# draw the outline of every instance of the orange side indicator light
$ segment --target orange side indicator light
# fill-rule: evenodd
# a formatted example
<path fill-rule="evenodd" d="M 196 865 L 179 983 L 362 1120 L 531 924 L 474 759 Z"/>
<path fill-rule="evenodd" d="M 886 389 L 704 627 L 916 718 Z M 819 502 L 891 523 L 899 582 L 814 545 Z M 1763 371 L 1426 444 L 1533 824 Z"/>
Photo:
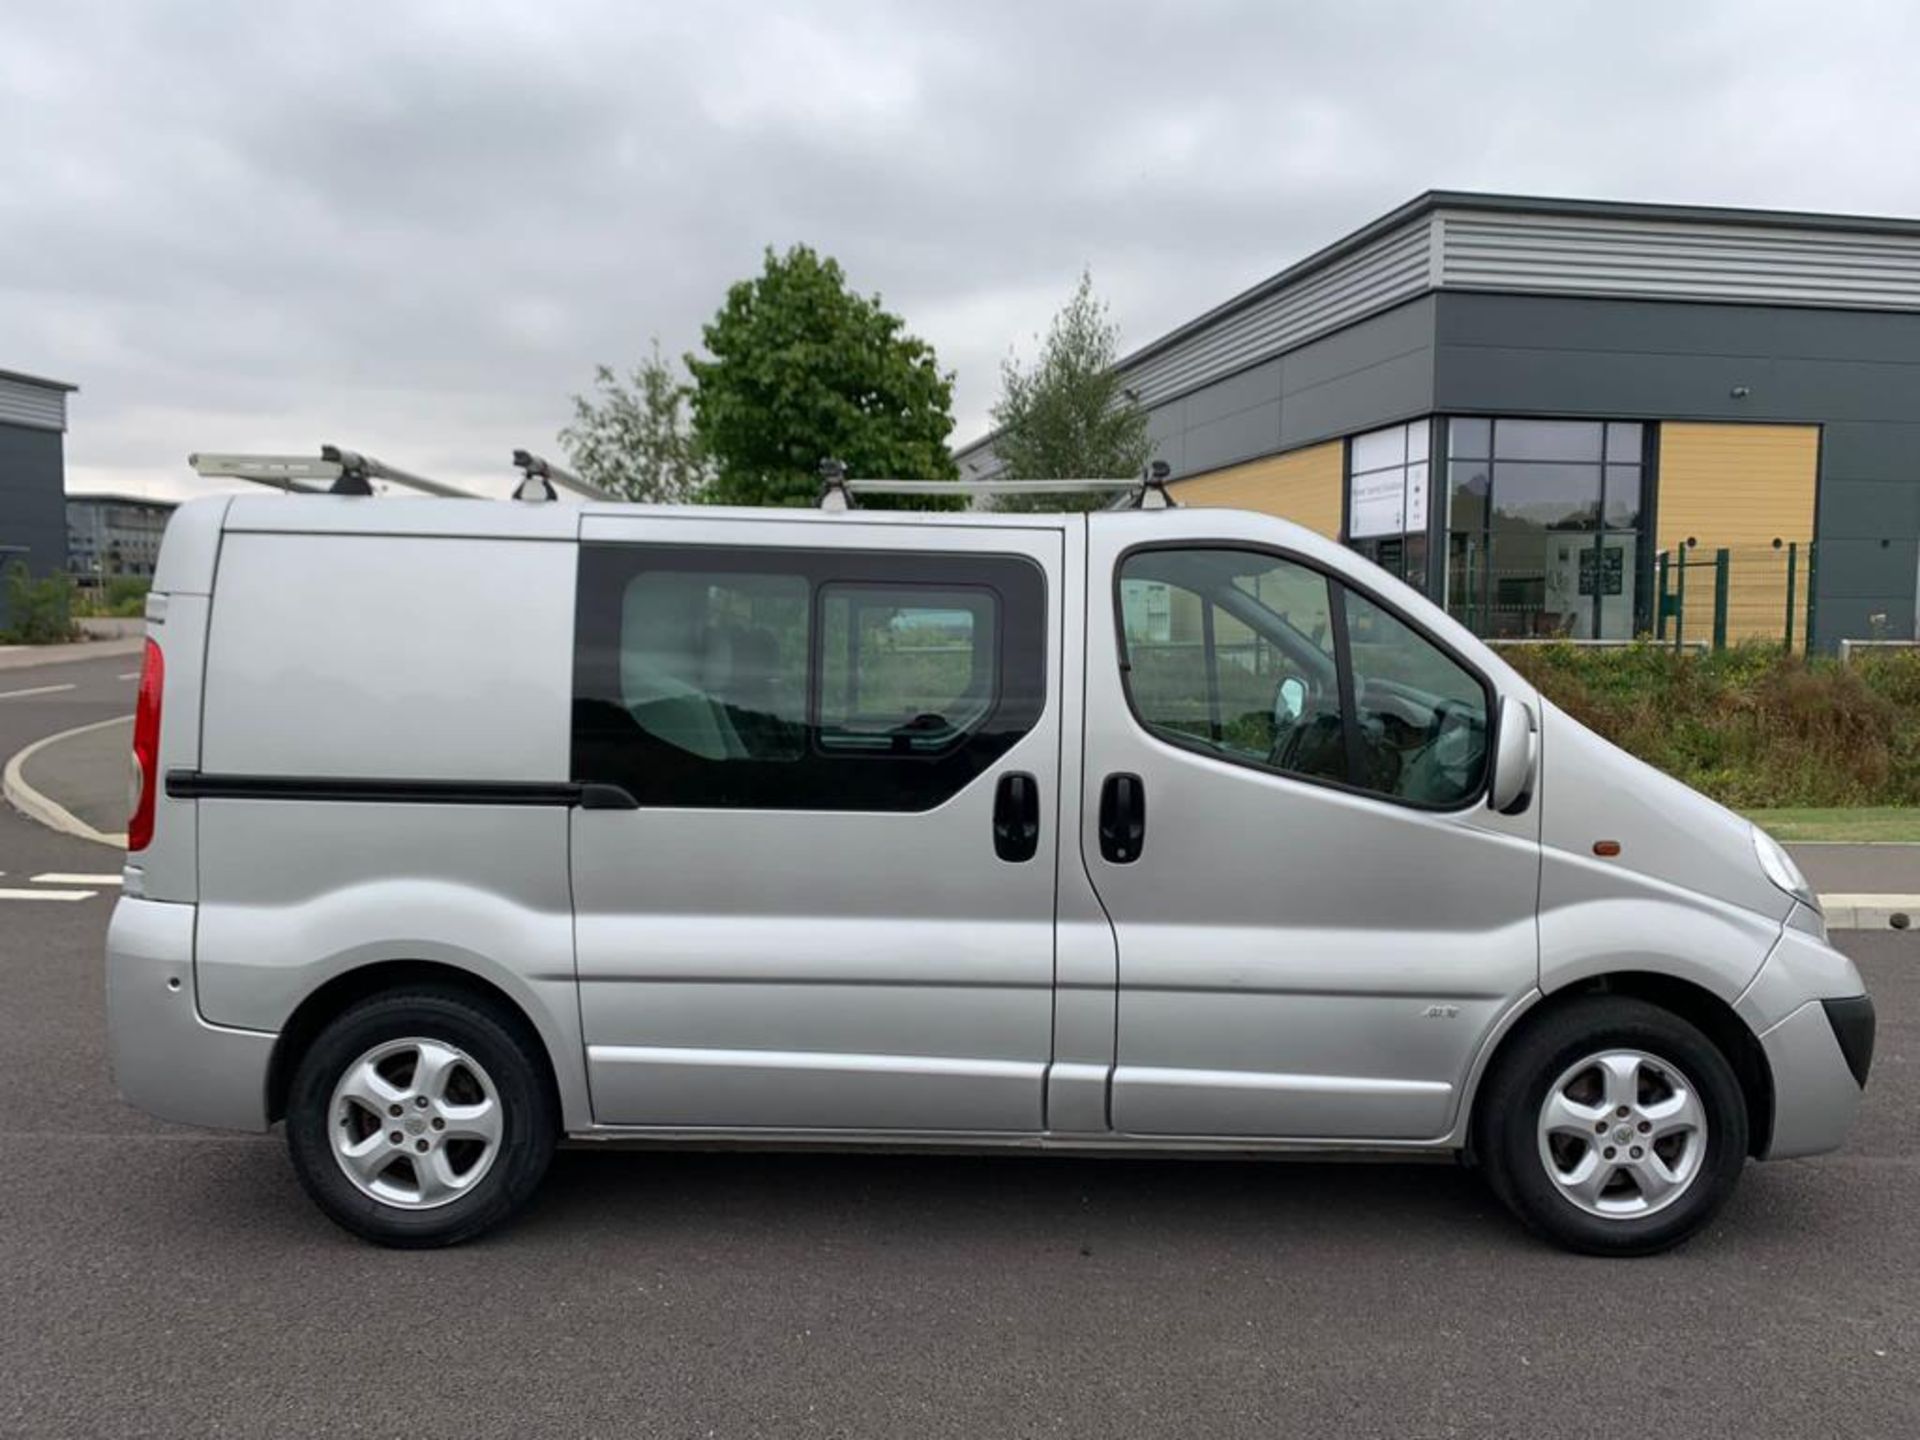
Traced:
<path fill-rule="evenodd" d="M 1611 858 L 1617 856 L 1621 853 L 1621 846 L 1618 841 L 1603 839 L 1594 841 L 1592 848 L 1594 855 L 1604 858 Z"/>

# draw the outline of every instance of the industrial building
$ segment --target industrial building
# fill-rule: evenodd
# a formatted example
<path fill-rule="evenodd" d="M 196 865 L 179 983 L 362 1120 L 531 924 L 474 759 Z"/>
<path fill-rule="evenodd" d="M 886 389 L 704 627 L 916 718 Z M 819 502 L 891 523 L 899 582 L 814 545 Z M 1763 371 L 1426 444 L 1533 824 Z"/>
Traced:
<path fill-rule="evenodd" d="M 68 567 L 82 583 L 128 577 L 147 579 L 152 577 L 162 536 L 177 502 L 113 494 L 70 495 L 66 502 Z"/>
<path fill-rule="evenodd" d="M 0 369 L 0 569 L 23 560 L 36 576 L 66 571 L 68 565 L 63 456 L 67 396 L 77 388 L 67 383 Z M 8 624 L 4 586 L 0 586 L 0 628 Z"/>
<path fill-rule="evenodd" d="M 1622 639 L 1691 625 L 1688 638 L 1706 639 L 1709 615 L 1724 639 L 1776 637 L 1830 648 L 1843 638 L 1913 638 L 1920 563 L 1920 220 L 1429 192 L 1129 355 L 1117 365 L 1128 394 L 1143 407 L 1180 503 L 1237 505 L 1286 516 L 1355 547 L 1415 585 L 1481 634 L 1503 639 Z M 959 453 L 963 476 L 985 479 L 998 471 L 990 434 Z"/>

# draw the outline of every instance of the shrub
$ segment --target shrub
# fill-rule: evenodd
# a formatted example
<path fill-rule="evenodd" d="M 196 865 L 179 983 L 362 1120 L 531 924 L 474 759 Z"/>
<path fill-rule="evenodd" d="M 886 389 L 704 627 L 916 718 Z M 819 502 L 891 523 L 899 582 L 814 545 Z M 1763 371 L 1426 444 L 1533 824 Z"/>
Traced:
<path fill-rule="evenodd" d="M 1785 654 L 1777 645 L 1755 644 L 1712 653 L 1682 652 L 1646 643 L 1606 650 L 1565 645 L 1508 648 L 1503 656 L 1554 702 L 1616 744 L 1721 802 L 1740 808 L 1920 804 L 1920 653 L 1894 652 L 1843 665 L 1834 659 Z"/>
<path fill-rule="evenodd" d="M 131 576 L 116 576 L 106 581 L 103 608 L 106 615 L 133 619 L 144 615 L 146 597 L 152 583 L 146 578 Z"/>
<path fill-rule="evenodd" d="M 54 644 L 77 638 L 77 631 L 72 621 L 74 585 L 70 577 L 58 574 L 35 580 L 24 561 L 15 560 L 6 568 L 5 585 L 9 623 L 0 634 L 0 642 L 19 644 Z"/>

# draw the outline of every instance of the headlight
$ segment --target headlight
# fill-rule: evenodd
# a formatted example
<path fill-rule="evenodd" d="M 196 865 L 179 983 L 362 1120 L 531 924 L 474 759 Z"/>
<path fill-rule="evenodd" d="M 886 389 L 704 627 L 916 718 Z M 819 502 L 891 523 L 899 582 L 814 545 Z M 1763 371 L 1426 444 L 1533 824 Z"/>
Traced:
<path fill-rule="evenodd" d="M 1782 891 L 1815 910 L 1819 911 L 1819 903 L 1808 882 L 1788 852 L 1777 842 L 1755 825 L 1752 829 L 1753 844 L 1758 861 L 1768 880 Z"/>

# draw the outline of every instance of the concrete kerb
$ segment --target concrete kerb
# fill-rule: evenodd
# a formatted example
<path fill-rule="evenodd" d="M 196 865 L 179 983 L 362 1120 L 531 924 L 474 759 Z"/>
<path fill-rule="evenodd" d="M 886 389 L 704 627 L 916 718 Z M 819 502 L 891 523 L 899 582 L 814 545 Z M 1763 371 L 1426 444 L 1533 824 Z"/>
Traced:
<path fill-rule="evenodd" d="M 31 819 L 61 833 L 124 851 L 128 840 L 125 833 L 112 834 L 101 831 L 81 820 L 56 801 L 31 786 L 24 778 L 25 763 L 38 752 L 61 742 L 108 727 L 127 724 L 129 717 L 119 716 L 46 736 L 25 747 L 9 759 L 0 778 L 0 791 L 8 803 Z"/>

